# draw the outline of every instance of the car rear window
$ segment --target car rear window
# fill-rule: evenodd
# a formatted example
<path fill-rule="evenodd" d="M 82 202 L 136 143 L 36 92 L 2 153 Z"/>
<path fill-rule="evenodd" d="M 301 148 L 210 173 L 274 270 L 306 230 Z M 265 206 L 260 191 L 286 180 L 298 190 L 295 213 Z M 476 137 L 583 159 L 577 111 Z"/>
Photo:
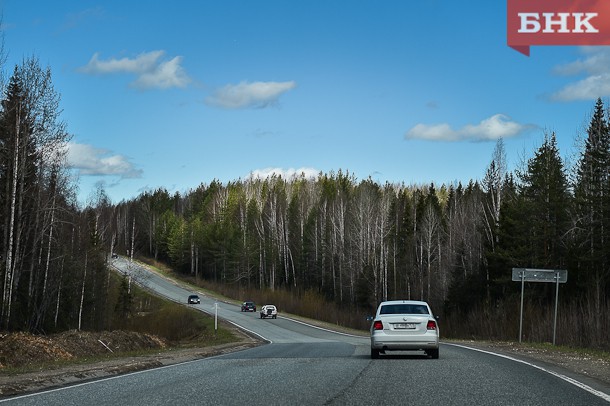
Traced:
<path fill-rule="evenodd" d="M 429 314 L 427 307 L 425 305 L 405 304 L 388 304 L 390 305 L 385 305 L 381 307 L 380 312 L 381 315 L 392 314 Z"/>

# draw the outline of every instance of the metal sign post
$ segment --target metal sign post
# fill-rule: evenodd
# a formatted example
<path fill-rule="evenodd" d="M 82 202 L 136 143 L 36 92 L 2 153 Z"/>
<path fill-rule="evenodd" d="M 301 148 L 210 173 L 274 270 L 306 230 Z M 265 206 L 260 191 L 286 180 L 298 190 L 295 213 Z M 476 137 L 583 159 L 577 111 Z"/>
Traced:
<path fill-rule="evenodd" d="M 553 345 L 555 345 L 556 337 L 557 311 L 558 313 L 558 301 L 559 289 L 560 277 L 559 272 L 556 272 L 555 277 L 556 286 L 555 305 L 554 314 L 553 335 Z M 567 274 L 566 277 L 567 279 Z"/>
<path fill-rule="evenodd" d="M 521 281 L 521 303 L 520 314 L 519 337 L 519 341 L 521 344 L 522 338 L 523 307 L 524 297 L 524 282 L 554 282 L 556 285 L 555 306 L 554 311 L 553 334 L 553 345 L 555 345 L 556 337 L 556 329 L 558 305 L 559 285 L 561 283 L 566 283 L 568 274 L 566 270 L 551 270 L 539 269 L 517 268 L 512 268 L 512 281 Z"/>
<path fill-rule="evenodd" d="M 522 339 L 522 332 L 523 316 L 523 312 L 524 292 L 524 283 L 525 273 L 521 271 L 521 294 L 520 309 L 520 313 L 519 334 L 519 343 L 521 343 Z"/>

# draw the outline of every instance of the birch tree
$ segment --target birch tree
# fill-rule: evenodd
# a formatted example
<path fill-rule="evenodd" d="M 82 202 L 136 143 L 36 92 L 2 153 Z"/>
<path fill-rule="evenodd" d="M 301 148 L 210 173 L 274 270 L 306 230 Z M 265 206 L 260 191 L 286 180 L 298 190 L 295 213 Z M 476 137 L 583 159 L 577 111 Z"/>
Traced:
<path fill-rule="evenodd" d="M 42 69 L 36 58 L 28 58 L 15 68 L 2 103 L 0 118 L 0 182 L 2 189 L 0 204 L 3 215 L 1 251 L 4 261 L 2 268 L 2 302 L 0 321 L 5 328 L 9 327 L 14 296 L 19 289 L 33 290 L 35 281 L 46 283 L 49 268 L 43 259 L 45 232 L 50 229 L 49 221 L 54 222 L 56 217 L 47 215 L 49 204 L 53 205 L 53 199 L 48 199 L 48 188 L 50 176 L 58 176 L 57 164 L 53 161 L 65 147 L 69 137 L 65 130 L 65 125 L 60 119 L 59 96 L 53 88 L 50 69 Z M 29 277 L 27 284 L 20 283 L 24 269 Z M 44 298 L 37 303 L 46 302 L 47 290 L 43 286 Z M 29 317 L 21 313 L 20 318 L 29 324 Z M 39 272 L 46 267 L 46 277 L 41 277 Z"/>

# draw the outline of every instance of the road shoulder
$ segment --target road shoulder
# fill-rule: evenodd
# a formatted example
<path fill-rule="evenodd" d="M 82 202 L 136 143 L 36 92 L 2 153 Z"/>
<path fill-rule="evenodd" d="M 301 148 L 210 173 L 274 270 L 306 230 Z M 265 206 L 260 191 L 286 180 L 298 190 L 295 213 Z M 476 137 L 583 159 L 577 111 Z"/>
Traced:
<path fill-rule="evenodd" d="M 516 359 L 523 362 L 531 364 L 558 375 L 577 381 L 605 394 L 610 395 L 610 362 L 605 359 L 577 351 L 547 349 L 511 342 L 474 341 L 470 340 L 446 340 L 445 344 L 453 344 L 478 350 L 485 351 Z"/>

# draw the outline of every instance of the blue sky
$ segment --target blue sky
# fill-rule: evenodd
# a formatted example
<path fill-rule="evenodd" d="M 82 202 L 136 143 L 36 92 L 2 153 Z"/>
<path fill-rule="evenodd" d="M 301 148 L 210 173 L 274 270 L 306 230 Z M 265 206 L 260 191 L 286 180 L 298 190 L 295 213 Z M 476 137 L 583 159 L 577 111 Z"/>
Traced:
<path fill-rule="evenodd" d="M 509 171 L 514 169 L 540 145 L 544 132 L 556 131 L 562 156 L 573 158 L 577 136 L 582 136 L 597 97 L 606 101 L 610 93 L 610 48 L 604 47 L 533 46 L 529 58 L 506 46 L 506 1 L 462 2 L 444 0 L 324 1 L 257 0 L 241 1 L 44 1 L 0 0 L 5 47 L 8 57 L 4 69 L 7 74 L 26 57 L 35 56 L 52 71 L 55 88 L 61 95 L 62 116 L 72 137 L 69 159 L 79 185 L 79 200 L 85 203 L 100 182 L 113 203 L 159 187 L 182 193 L 214 179 L 227 182 L 254 175 L 348 171 L 360 179 L 415 184 L 466 182 L 483 178 L 499 136 L 504 139 Z"/>

